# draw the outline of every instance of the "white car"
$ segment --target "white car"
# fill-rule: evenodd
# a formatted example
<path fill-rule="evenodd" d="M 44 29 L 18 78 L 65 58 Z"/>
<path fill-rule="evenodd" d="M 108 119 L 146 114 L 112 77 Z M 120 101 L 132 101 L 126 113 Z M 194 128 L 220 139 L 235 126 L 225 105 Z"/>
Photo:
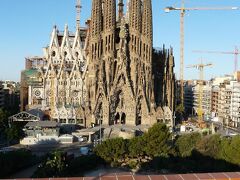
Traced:
<path fill-rule="evenodd" d="M 87 138 L 85 137 L 79 136 L 78 139 L 79 142 L 86 142 L 87 140 Z"/>

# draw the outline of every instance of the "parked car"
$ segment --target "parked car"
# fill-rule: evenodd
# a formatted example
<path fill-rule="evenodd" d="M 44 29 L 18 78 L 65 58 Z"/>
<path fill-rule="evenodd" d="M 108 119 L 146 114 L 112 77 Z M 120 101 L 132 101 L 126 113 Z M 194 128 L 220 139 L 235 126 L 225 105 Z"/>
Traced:
<path fill-rule="evenodd" d="M 90 151 L 90 148 L 85 146 L 81 147 L 80 146 L 80 151 L 81 155 L 88 155 Z"/>

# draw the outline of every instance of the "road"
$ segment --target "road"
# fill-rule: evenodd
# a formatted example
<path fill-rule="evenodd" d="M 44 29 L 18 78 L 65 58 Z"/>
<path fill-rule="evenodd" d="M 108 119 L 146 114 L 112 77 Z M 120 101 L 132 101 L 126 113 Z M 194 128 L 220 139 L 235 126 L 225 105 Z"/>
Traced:
<path fill-rule="evenodd" d="M 37 170 L 38 164 L 33 166 L 18 172 L 10 176 L 9 179 L 25 178 L 31 178 L 31 177 L 36 170 Z"/>
<path fill-rule="evenodd" d="M 237 129 L 221 125 L 223 124 L 218 122 L 213 122 L 215 127 L 217 127 L 218 131 L 217 129 L 217 133 L 221 134 L 223 136 L 229 136 L 236 135 L 240 134 L 240 131 Z"/>
<path fill-rule="evenodd" d="M 59 150 L 65 152 L 75 152 L 79 151 L 80 147 L 84 146 L 88 146 L 91 147 L 92 145 L 91 143 L 83 142 L 74 142 L 76 143 L 68 144 L 58 144 L 46 145 L 42 145 L 24 146 L 19 144 L 17 145 L 16 145 L 10 147 L 16 149 L 21 149 L 21 148 L 30 150 L 33 154 L 38 156 L 42 156 L 50 152 L 55 150 Z"/>

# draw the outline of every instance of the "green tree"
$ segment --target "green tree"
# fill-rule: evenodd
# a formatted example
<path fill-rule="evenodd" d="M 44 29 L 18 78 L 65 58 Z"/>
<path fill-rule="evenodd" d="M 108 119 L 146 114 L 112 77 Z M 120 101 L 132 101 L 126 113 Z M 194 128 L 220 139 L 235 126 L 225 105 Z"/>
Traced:
<path fill-rule="evenodd" d="M 15 140 L 19 139 L 19 133 L 20 135 L 19 129 L 16 125 L 12 125 L 11 127 L 6 129 L 5 132 L 5 133 L 7 137 L 8 142 L 13 142 L 11 141 Z"/>
<path fill-rule="evenodd" d="M 107 162 L 111 163 L 113 165 L 117 164 L 120 162 L 124 161 L 125 157 L 128 153 L 128 149 L 127 146 L 128 142 L 122 138 L 116 138 L 114 139 L 109 139 L 96 146 L 96 147 L 94 150 L 96 154 L 102 158 Z"/>
<path fill-rule="evenodd" d="M 2 109 L 0 109 L 0 129 L 2 133 L 8 126 L 8 115 L 7 111 L 6 111 Z"/>
<path fill-rule="evenodd" d="M 209 156 L 216 159 L 220 158 L 221 143 L 221 139 L 220 135 L 213 135 L 209 136 L 206 136 L 201 139 L 201 140 L 197 142 L 196 149 L 202 154 L 206 156 Z"/>
<path fill-rule="evenodd" d="M 239 136 L 234 136 L 232 139 L 224 138 L 221 143 L 221 158 L 227 161 L 228 162 L 235 164 L 240 165 L 240 136 L 238 135 Z"/>
<path fill-rule="evenodd" d="M 48 166 L 56 170 L 57 174 L 58 174 L 64 169 L 65 165 L 65 157 L 63 153 L 59 151 L 56 151 L 52 153 L 52 158 L 51 158 L 46 162 L 46 166 Z"/>
<path fill-rule="evenodd" d="M 68 167 L 66 169 L 66 173 L 63 175 L 70 177 L 83 177 L 85 172 L 90 171 L 92 171 L 102 165 L 106 165 L 105 164 L 104 160 L 94 154 L 93 155 L 81 156 L 77 157 L 69 162 Z"/>
<path fill-rule="evenodd" d="M 64 175 L 67 164 L 66 161 L 66 154 L 60 151 L 56 151 L 52 153 L 47 157 L 47 158 L 41 165 L 34 174 L 33 177 L 39 178 L 52 177 L 60 177 Z"/>
<path fill-rule="evenodd" d="M 192 150 L 196 148 L 196 144 L 201 140 L 201 135 L 198 133 L 190 133 L 192 134 L 187 134 L 179 136 L 176 141 L 175 144 L 176 150 L 179 154 L 180 156 L 185 157 L 190 156 L 192 152 Z"/>
<path fill-rule="evenodd" d="M 1 139 L 6 140 L 7 138 L 6 130 L 8 129 L 8 116 L 9 114 L 6 110 L 0 109 L 0 141 Z"/>
<path fill-rule="evenodd" d="M 170 143 L 170 133 L 168 128 L 165 124 L 157 123 L 158 124 L 154 124 L 148 131 L 148 132 L 143 135 L 143 137 L 146 142 L 146 146 L 144 147 L 143 147 L 147 155 L 151 157 L 158 156 L 167 156 L 171 147 L 169 141 Z"/>
<path fill-rule="evenodd" d="M 142 137 L 144 136 L 141 136 L 137 137 L 130 139 L 128 147 L 130 157 L 135 158 L 140 158 L 145 155 L 144 147 L 146 146 L 146 142 L 144 138 Z"/>

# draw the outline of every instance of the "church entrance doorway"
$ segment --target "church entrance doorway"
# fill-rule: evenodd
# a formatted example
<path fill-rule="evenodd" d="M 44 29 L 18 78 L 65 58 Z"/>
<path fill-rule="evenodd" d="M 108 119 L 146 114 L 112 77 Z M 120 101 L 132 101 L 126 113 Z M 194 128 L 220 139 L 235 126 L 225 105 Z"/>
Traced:
<path fill-rule="evenodd" d="M 114 124 L 119 124 L 120 118 L 120 114 L 118 112 L 115 116 L 115 120 Z"/>
<path fill-rule="evenodd" d="M 121 124 L 126 124 L 126 114 L 124 113 L 122 113 L 121 120 Z"/>

